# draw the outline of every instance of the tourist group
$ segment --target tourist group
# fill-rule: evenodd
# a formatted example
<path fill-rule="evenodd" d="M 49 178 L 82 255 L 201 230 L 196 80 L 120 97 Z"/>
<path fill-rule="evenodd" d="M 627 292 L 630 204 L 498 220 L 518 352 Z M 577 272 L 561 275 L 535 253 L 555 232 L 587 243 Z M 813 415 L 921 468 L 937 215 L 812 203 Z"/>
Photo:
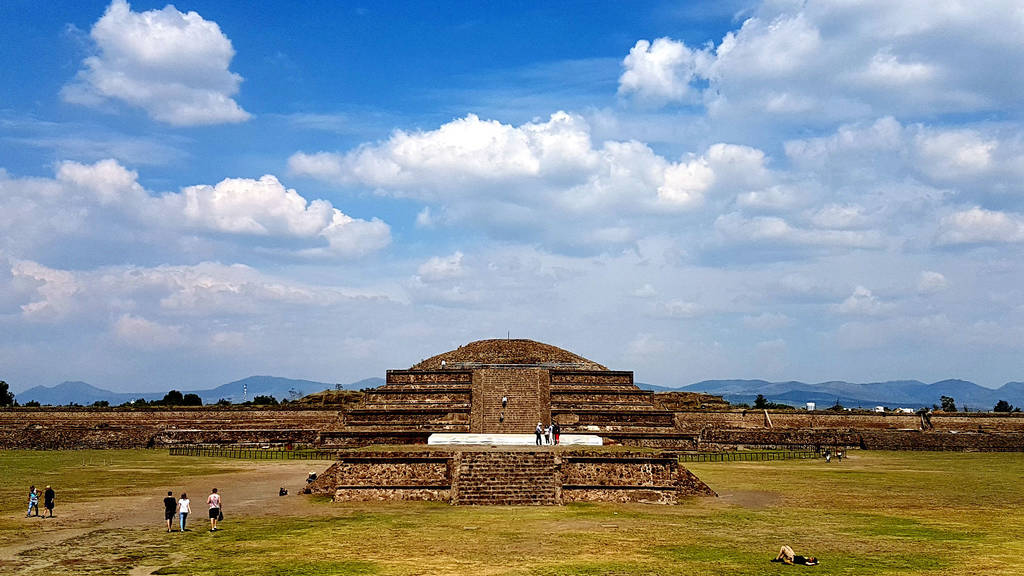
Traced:
<path fill-rule="evenodd" d="M 164 500 L 166 528 L 168 533 L 172 531 L 172 522 L 177 514 L 179 522 L 179 531 L 183 533 L 187 531 L 186 526 L 187 517 L 191 512 L 191 502 L 186 492 L 182 492 L 179 499 L 175 499 L 172 491 L 168 491 Z M 207 499 L 210 525 L 210 532 L 218 531 L 218 524 L 223 518 L 221 497 L 217 488 L 213 488 Z"/>

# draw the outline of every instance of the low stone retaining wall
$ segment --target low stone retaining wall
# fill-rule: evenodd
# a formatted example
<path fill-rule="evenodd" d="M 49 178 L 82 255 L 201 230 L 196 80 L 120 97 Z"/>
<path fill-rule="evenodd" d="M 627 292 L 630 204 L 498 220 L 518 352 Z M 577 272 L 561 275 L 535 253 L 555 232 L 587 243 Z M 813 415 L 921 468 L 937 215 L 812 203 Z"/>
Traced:
<path fill-rule="evenodd" d="M 645 502 L 675 505 L 682 496 L 716 495 L 710 488 L 682 466 L 675 456 L 654 453 L 559 451 L 432 450 L 412 452 L 341 452 L 336 462 L 307 488 L 312 493 L 331 495 L 335 501 L 382 500 L 437 500 L 455 503 L 490 504 L 512 503 L 525 504 L 556 504 L 579 501 Z M 553 495 L 517 497 L 520 491 L 529 491 L 523 480 L 553 487 Z M 472 498 L 460 498 L 459 494 L 474 494 Z M 509 486 L 502 484 L 507 474 Z"/>
<path fill-rule="evenodd" d="M 983 451 L 1024 451 L 1024 433 L 989 433 L 909 430 L 837 430 L 815 429 L 796 430 L 762 429 L 719 430 L 707 429 L 700 436 L 698 443 L 700 450 L 732 449 L 739 447 L 746 448 L 791 448 L 850 447 L 873 450 Z"/>
<path fill-rule="evenodd" d="M 194 443 L 283 445 L 287 443 L 339 448 L 383 444 L 424 444 L 432 431 L 469 432 L 469 411 L 424 408 L 411 410 L 362 410 L 346 414 L 340 410 L 277 408 L 206 407 L 166 409 L 24 408 L 0 410 L 0 449 L 89 449 L 158 447 Z M 564 433 L 596 433 L 613 444 L 682 450 L 840 446 L 894 450 L 1024 451 L 1024 416 L 1013 414 L 932 414 L 930 428 L 921 431 L 921 419 L 915 415 L 838 413 L 794 411 L 770 412 L 770 426 L 762 411 L 715 411 L 562 410 L 554 408 L 552 414 Z"/>
<path fill-rule="evenodd" d="M 340 452 L 337 461 L 306 488 L 308 493 L 330 495 L 337 501 L 410 500 L 451 500 L 451 493 L 454 461 L 451 453 L 426 451 L 422 452 Z"/>
<path fill-rule="evenodd" d="M 114 449 L 160 447 L 178 444 L 216 443 L 223 444 L 264 444 L 317 443 L 319 431 L 338 427 L 343 419 L 338 410 L 261 409 L 204 407 L 199 408 L 135 410 L 78 408 L 48 408 L 0 410 L 0 449 Z"/>

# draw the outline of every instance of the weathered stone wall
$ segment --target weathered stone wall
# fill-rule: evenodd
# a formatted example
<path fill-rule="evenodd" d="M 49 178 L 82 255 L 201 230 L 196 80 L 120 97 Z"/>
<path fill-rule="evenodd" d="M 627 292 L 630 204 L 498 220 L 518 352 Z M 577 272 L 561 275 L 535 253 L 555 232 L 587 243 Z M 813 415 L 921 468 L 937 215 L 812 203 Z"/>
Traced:
<path fill-rule="evenodd" d="M 549 374 L 547 370 L 534 368 L 486 368 L 473 371 L 472 413 L 470 429 L 473 433 L 529 433 L 533 431 L 537 423 L 549 424 L 550 386 Z M 502 406 L 502 396 L 508 399 L 507 406 Z"/>
<path fill-rule="evenodd" d="M 572 371 L 550 370 L 551 383 L 553 387 L 584 385 L 592 387 L 604 386 L 611 387 L 633 387 L 633 373 L 625 371 Z"/>
<path fill-rule="evenodd" d="M 822 412 L 790 411 L 769 412 L 771 427 L 777 429 L 811 429 L 815 428 L 838 429 L 919 429 L 921 420 L 916 415 L 894 414 L 861 414 Z M 676 417 L 677 427 L 681 430 L 697 432 L 706 428 L 722 429 L 763 428 L 769 427 L 763 410 L 750 410 L 740 411 L 706 411 L 678 412 Z"/>
<path fill-rule="evenodd" d="M 469 431 L 469 411 L 412 407 L 408 410 L 350 411 L 315 409 L 217 407 L 162 409 L 25 408 L 0 410 L 0 448 L 48 449 L 127 448 L 162 446 L 184 443 L 311 444 L 335 447 L 387 444 L 424 443 L 431 430 Z M 1014 414 L 932 414 L 931 427 L 922 432 L 920 417 L 913 415 L 789 411 L 770 412 L 771 426 L 760 410 L 670 412 L 655 410 L 555 410 L 551 414 L 563 427 L 563 432 L 600 433 L 608 442 L 637 446 L 694 450 L 731 449 L 739 447 L 858 446 L 870 449 L 1024 450 L 1024 416 Z"/>
<path fill-rule="evenodd" d="M 814 411 L 794 410 L 790 411 L 768 411 L 772 427 L 786 429 L 824 428 L 829 429 L 885 429 L 896 430 L 921 428 L 921 418 L 915 414 L 871 413 Z M 1016 414 L 970 413 L 940 413 L 930 415 L 932 429 L 939 431 L 966 431 L 1011 432 L 1024 432 L 1024 415 Z M 680 429 L 698 431 L 705 428 L 732 429 L 768 427 L 763 410 L 744 410 L 712 411 L 691 411 L 677 412 L 677 425 Z"/>
<path fill-rule="evenodd" d="M 29 408 L 0 410 L 0 449 L 70 449 L 143 448 L 182 443 L 295 443 L 315 441 L 318 431 L 339 428 L 342 423 L 341 414 L 335 410 L 310 410 L 226 408 L 201 408 L 155 409 L 139 410 L 107 409 Z"/>
<path fill-rule="evenodd" d="M 620 453 L 613 456 L 563 456 L 561 469 L 563 484 L 577 485 L 628 486 L 669 486 L 673 484 L 677 460 L 673 458 L 663 458 L 653 457 L 648 454 L 626 454 Z"/>
<path fill-rule="evenodd" d="M 445 405 L 469 407 L 471 392 L 469 388 L 459 389 L 446 388 L 410 390 L 406 388 L 394 390 L 383 387 L 366 392 L 365 407 L 386 407 L 394 405 L 406 405 L 413 404 L 428 407 L 436 405 Z"/>
<path fill-rule="evenodd" d="M 462 504 L 554 504 L 577 501 L 611 501 L 674 504 L 683 495 L 716 495 L 710 488 L 682 466 L 675 457 L 648 453 L 578 451 L 565 453 L 555 451 L 432 450 L 417 452 L 350 452 L 338 454 L 340 459 L 307 488 L 309 492 L 332 495 L 335 501 L 368 500 L 439 500 Z"/>
<path fill-rule="evenodd" d="M 404 429 L 380 430 L 375 429 L 365 430 L 354 430 L 345 429 L 320 432 L 320 447 L 325 449 L 342 448 L 354 448 L 375 445 L 407 445 L 426 444 L 432 430 Z"/>
<path fill-rule="evenodd" d="M 433 408 L 417 406 L 416 407 L 381 409 L 357 409 L 349 411 L 346 416 L 346 425 L 357 427 L 371 427 L 381 429 L 395 428 L 418 429 L 431 429 L 437 431 L 465 431 L 469 421 L 469 408 L 458 409 L 453 407 Z"/>
<path fill-rule="evenodd" d="M 468 385 L 472 382 L 472 371 L 468 370 L 453 370 L 421 371 L 395 370 L 388 370 L 386 374 L 386 382 L 388 385 L 395 384 L 447 384 L 460 383 Z"/>
<path fill-rule="evenodd" d="M 876 450 L 991 451 L 1024 451 L 1024 433 L 1012 432 L 989 433 L 906 430 L 839 430 L 819 429 L 723 430 L 707 429 L 701 435 L 698 444 L 700 450 L 715 450 L 742 447 L 746 448 L 851 447 Z"/>
<path fill-rule="evenodd" d="M 568 410 L 552 409 L 551 414 L 559 423 L 570 427 L 564 431 L 585 432 L 593 431 L 585 427 L 593 426 L 599 429 L 613 429 L 617 427 L 667 427 L 671 432 L 675 422 L 673 413 L 667 411 L 645 410 Z"/>
<path fill-rule="evenodd" d="M 648 409 L 652 407 L 652 392 L 626 390 L 622 391 L 611 391 L 603 389 L 586 389 L 580 390 L 574 389 L 572 390 L 551 390 L 552 406 L 570 408 L 578 406 L 588 406 L 596 404 L 608 404 L 618 406 L 627 405 L 631 408 L 635 406 Z"/>
<path fill-rule="evenodd" d="M 153 436 L 154 446 L 163 446 L 208 444 L 231 445 L 243 444 L 252 445 L 283 445 L 292 444 L 313 445 L 318 443 L 319 433 L 316 429 L 210 429 L 203 430 L 197 429 L 176 429 L 159 431 Z"/>
<path fill-rule="evenodd" d="M 700 446 L 698 434 L 657 431 L 604 431 L 600 433 L 606 444 L 648 448 L 660 448 L 691 451 L 697 450 Z"/>
<path fill-rule="evenodd" d="M 351 452 L 340 454 L 339 460 L 307 487 L 306 492 L 310 493 L 331 495 L 335 501 L 418 500 L 449 500 L 451 496 L 452 472 L 452 454 L 441 452 Z"/>

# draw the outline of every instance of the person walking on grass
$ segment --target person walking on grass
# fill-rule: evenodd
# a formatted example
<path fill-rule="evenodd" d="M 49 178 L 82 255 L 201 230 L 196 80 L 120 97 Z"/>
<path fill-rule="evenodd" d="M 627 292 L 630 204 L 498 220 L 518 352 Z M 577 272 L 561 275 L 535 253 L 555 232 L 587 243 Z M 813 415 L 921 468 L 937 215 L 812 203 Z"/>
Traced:
<path fill-rule="evenodd" d="M 177 505 L 177 502 L 173 496 L 173 491 L 168 491 L 166 496 L 163 500 L 165 508 L 165 514 L 166 528 L 169 534 L 172 530 L 172 522 L 174 518 Z"/>
<path fill-rule="evenodd" d="M 221 498 L 218 492 L 217 488 L 213 488 L 208 498 L 207 502 L 209 509 L 210 531 L 216 531 L 218 522 L 220 517 L 221 507 Z"/>
<path fill-rule="evenodd" d="M 28 508 L 27 512 L 26 517 L 32 516 L 34 511 L 36 516 L 40 515 L 39 514 L 38 509 L 38 505 L 39 495 L 33 484 L 30 488 L 28 503 Z"/>
<path fill-rule="evenodd" d="M 186 523 L 187 517 L 190 512 L 190 501 L 187 496 L 187 493 L 183 492 L 178 502 L 178 509 L 180 524 L 180 532 L 183 533 L 186 529 Z"/>
<path fill-rule="evenodd" d="M 53 509 L 55 505 L 55 493 L 51 486 L 47 485 L 44 494 L 44 507 L 47 511 L 50 518 L 54 517 L 53 516 Z"/>

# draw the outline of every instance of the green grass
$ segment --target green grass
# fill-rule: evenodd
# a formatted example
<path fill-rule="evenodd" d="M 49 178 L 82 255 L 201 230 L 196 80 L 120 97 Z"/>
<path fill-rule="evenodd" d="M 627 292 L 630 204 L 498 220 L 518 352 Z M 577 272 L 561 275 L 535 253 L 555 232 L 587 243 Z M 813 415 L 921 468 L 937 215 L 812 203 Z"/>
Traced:
<path fill-rule="evenodd" d="M 267 517 L 231 517 L 220 533 L 197 532 L 169 535 L 152 527 L 97 530 L 60 543 L 38 547 L 20 559 L 34 567 L 24 574 L 128 574 L 132 566 L 145 565 L 161 574 L 258 575 L 374 574 L 396 576 L 421 574 L 524 575 L 783 575 L 813 570 L 818 575 L 913 575 L 1024 574 L 1024 542 L 1017 533 L 1024 522 L 1024 492 L 1020 491 L 1024 454 L 972 454 L 856 452 L 842 463 L 805 460 L 690 464 L 690 468 L 723 496 L 719 498 L 692 498 L 678 506 L 581 504 L 559 507 L 454 507 L 437 503 L 335 503 L 315 498 L 302 514 Z M 81 495 L 98 499 L 110 491 L 104 481 L 130 481 L 129 490 L 161 485 L 163 474 L 181 475 L 182 466 L 197 466 L 207 473 L 212 461 L 187 462 L 155 452 L 128 451 L 92 454 L 107 461 L 103 466 L 73 466 L 59 473 L 83 486 Z M 801 553 L 822 558 L 818 568 L 789 567 L 768 562 L 784 543 Z M 21 470 L 35 469 L 29 462 L 57 457 L 79 465 L 84 453 L 16 453 L 0 454 L 0 463 L 21 462 Z M 125 477 L 116 470 L 140 467 L 145 462 L 150 473 Z M 0 488 L 7 495 L 9 478 L 2 474 Z"/>
<path fill-rule="evenodd" d="M 48 485 L 53 485 L 57 493 L 57 514 L 66 505 L 78 502 L 104 499 L 113 496 L 132 496 L 177 485 L 182 477 L 193 475 L 213 475 L 239 469 L 238 463 L 214 461 L 209 459 L 181 457 L 170 458 L 165 450 L 94 450 L 72 451 L 0 451 L 0 533 L 10 542 L 32 533 L 34 529 L 20 520 L 27 508 L 29 486 L 34 485 L 41 492 Z M 43 503 L 40 496 L 40 511 Z"/>
<path fill-rule="evenodd" d="M 71 451 L 0 451 L 0 513 L 22 507 L 21 500 L 27 503 L 28 489 L 31 484 L 43 489 L 48 483 L 60 488 L 60 500 L 65 503 L 102 498 L 116 494 L 126 495 L 137 494 L 154 487 L 163 487 L 171 480 L 194 474 L 208 475 L 241 469 L 236 463 L 193 457 L 169 457 L 166 450 L 93 450 Z"/>

